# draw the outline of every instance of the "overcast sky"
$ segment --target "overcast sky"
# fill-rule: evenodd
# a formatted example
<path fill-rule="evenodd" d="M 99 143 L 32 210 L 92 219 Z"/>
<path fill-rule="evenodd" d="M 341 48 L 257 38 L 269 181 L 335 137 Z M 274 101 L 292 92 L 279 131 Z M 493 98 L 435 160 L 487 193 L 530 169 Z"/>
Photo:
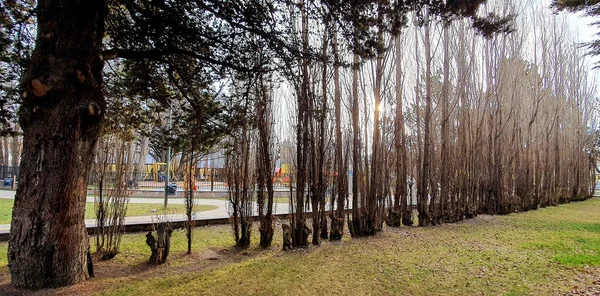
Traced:
<path fill-rule="evenodd" d="M 593 40 L 599 38 L 598 33 L 597 27 L 590 26 L 590 23 L 597 20 L 589 17 L 585 17 L 580 13 L 564 13 L 567 17 L 570 25 L 573 31 L 577 33 L 576 39 L 583 43 L 592 41 Z M 600 61 L 600 57 L 590 57 L 590 69 L 593 63 L 596 63 Z M 550 0 L 542 0 L 542 3 L 549 6 L 551 2 Z M 594 70 L 598 76 L 598 70 Z"/>

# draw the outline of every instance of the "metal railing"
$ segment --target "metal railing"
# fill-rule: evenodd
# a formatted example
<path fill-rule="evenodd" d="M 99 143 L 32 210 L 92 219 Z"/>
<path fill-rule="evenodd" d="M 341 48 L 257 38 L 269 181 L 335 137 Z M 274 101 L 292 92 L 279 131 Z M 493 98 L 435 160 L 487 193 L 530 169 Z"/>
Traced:
<path fill-rule="evenodd" d="M 3 188 L 9 188 L 13 189 L 16 188 L 16 184 L 19 171 L 19 167 L 7 166 L 0 166 L 0 181 Z"/>
<path fill-rule="evenodd" d="M 165 175 L 160 173 L 134 172 L 124 172 L 120 177 L 116 172 L 112 171 L 100 173 L 97 171 L 91 171 L 88 176 L 88 189 L 94 189 L 98 188 L 100 180 L 102 180 L 102 186 L 106 189 L 112 189 L 116 187 L 117 183 L 117 179 L 123 180 L 123 185 L 129 190 L 154 191 L 165 191 Z M 195 185 L 195 191 L 208 192 L 220 192 L 228 190 L 226 178 L 224 169 L 212 169 L 208 175 L 204 175 L 200 170 L 194 175 Z M 17 188 L 13 184 L 18 185 L 18 179 L 19 167 L 5 166 L 0 166 L 0 183 L 4 185 L 4 188 Z M 176 185 L 177 191 L 183 191 L 185 188 L 183 173 L 173 173 L 170 177 L 170 184 Z M 275 177 L 274 189 L 277 191 L 288 191 L 289 189 L 289 180 L 283 181 L 282 178 Z"/>
<path fill-rule="evenodd" d="M 0 166 L 0 179 L 9 178 L 17 177 L 19 172 L 19 167 L 7 166 Z"/>
<path fill-rule="evenodd" d="M 128 189 L 132 189 L 154 191 L 162 191 L 165 187 L 165 176 L 162 174 L 152 174 L 133 172 L 125 172 L 120 176 L 115 172 L 105 172 L 103 173 L 91 172 L 88 177 L 88 188 L 94 188 L 98 186 L 101 180 L 104 188 L 116 188 L 118 178 L 123 181 Z M 195 191 L 226 191 L 227 189 L 225 178 L 216 172 L 213 176 L 203 176 L 198 174 L 194 176 Z M 182 190 L 186 187 L 183 174 L 175 174 L 170 176 L 170 184 L 176 185 L 178 190 Z"/>

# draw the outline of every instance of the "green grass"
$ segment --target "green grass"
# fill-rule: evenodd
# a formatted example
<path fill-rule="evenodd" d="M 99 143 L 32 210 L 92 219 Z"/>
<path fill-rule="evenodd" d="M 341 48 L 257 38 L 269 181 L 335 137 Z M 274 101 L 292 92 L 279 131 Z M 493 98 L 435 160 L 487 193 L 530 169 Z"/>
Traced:
<path fill-rule="evenodd" d="M 0 199 L 0 224 L 9 224 L 12 219 L 12 211 L 14 200 L 10 199 Z"/>
<path fill-rule="evenodd" d="M 210 248 L 227 248 L 231 246 L 232 238 L 230 227 L 216 226 L 211 227 L 202 227 L 194 229 L 193 234 L 193 247 L 195 252 L 202 252 Z M 149 248 L 145 242 L 145 234 L 127 234 L 123 236 L 121 243 L 121 253 L 112 260 L 127 265 L 137 265 L 145 263 L 149 257 Z M 181 229 L 173 231 L 171 242 L 171 249 L 170 251 L 173 256 L 179 257 L 187 251 L 187 238 L 185 232 Z M 95 252 L 95 239 L 91 237 L 90 242 L 92 252 Z M 181 264 L 181 262 L 176 261 L 168 263 L 173 264 Z M 2 264 L 2 257 L 0 257 L 0 267 Z M 0 252 L 3 245 L 0 243 Z"/>
<path fill-rule="evenodd" d="M 147 216 L 152 215 L 155 211 L 159 211 L 159 212 L 163 210 L 163 204 L 151 204 L 133 203 L 129 203 L 127 211 L 127 216 Z M 167 212 L 175 214 L 185 213 L 185 205 L 181 204 L 169 204 L 166 210 Z M 95 219 L 94 207 L 94 203 L 86 203 L 86 219 Z M 199 212 L 213 210 L 218 208 L 217 206 L 209 205 L 194 205 L 194 211 Z"/>
<path fill-rule="evenodd" d="M 556 208 L 539 209 L 534 215 L 521 215 L 514 223 L 519 223 L 527 226 L 535 231 L 526 239 L 520 244 L 525 248 L 539 250 L 552 255 L 553 260 L 564 265 L 574 267 L 589 265 L 590 266 L 600 266 L 600 217 L 599 217 L 600 208 L 593 208 L 600 203 L 597 197 L 596 199 L 582 203 L 574 203 L 560 206 Z M 557 215 L 557 211 L 564 212 L 568 211 L 569 216 Z M 534 216 L 539 219 L 533 219 Z"/>
<path fill-rule="evenodd" d="M 150 254 L 143 234 L 124 235 L 121 254 L 111 261 L 96 263 L 97 277 L 81 285 L 58 290 L 59 294 L 98 295 L 366 295 L 550 295 L 569 290 L 573 285 L 584 286 L 599 276 L 600 269 L 600 198 L 508 216 L 483 216 L 459 223 L 426 228 L 408 227 L 388 229 L 374 237 L 364 238 L 350 238 L 347 232 L 341 242 L 323 242 L 321 246 L 285 252 L 281 250 L 281 227 L 277 225 L 272 249 L 263 250 L 258 247 L 258 230 L 254 224 L 252 247 L 244 252 L 229 247 L 234 244 L 230 226 L 199 227 L 194 232 L 193 255 L 186 255 L 185 233 L 177 231 L 173 234 L 171 254 L 166 265 L 155 267 L 144 264 Z M 6 277 L 6 243 L 0 243 L 0 279 Z"/>
<path fill-rule="evenodd" d="M 128 205 L 127 216 L 148 216 L 153 214 L 153 210 L 162 210 L 162 204 L 149 204 L 131 203 Z M 12 219 L 13 199 L 0 199 L 0 224 L 10 224 Z M 166 212 L 177 214 L 185 212 L 185 205 L 181 204 L 169 204 Z M 86 203 L 86 210 L 85 219 L 95 219 L 94 203 Z M 199 212 L 213 210 L 218 208 L 217 206 L 207 205 L 194 205 L 194 211 Z"/>

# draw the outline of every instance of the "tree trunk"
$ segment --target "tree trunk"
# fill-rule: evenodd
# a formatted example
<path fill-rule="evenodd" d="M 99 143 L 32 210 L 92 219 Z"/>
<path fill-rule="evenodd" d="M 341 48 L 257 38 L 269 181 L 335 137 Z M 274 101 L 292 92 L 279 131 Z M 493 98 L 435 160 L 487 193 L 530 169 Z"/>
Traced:
<path fill-rule="evenodd" d="M 416 122 L 416 135 L 417 139 L 416 158 L 416 203 L 419 220 L 419 225 L 421 225 L 421 217 L 426 206 L 423 206 L 421 198 L 421 183 L 423 183 L 422 176 L 422 164 L 423 152 L 422 145 L 423 139 L 421 125 L 421 84 L 420 67 L 416 67 L 416 73 L 415 98 L 416 116 L 415 114 Z M 415 51 L 415 60 L 419 62 L 419 27 L 414 25 Z M 411 195 L 411 205 L 412 203 L 412 193 Z"/>
<path fill-rule="evenodd" d="M 334 23 L 333 47 L 334 59 L 334 97 L 335 119 L 335 166 L 337 175 L 335 183 L 337 195 L 337 208 L 334 213 L 333 200 L 331 209 L 332 213 L 330 217 L 331 219 L 331 227 L 330 240 L 341 240 L 343 235 L 344 221 L 345 198 L 347 197 L 347 187 L 344 178 L 346 178 L 345 168 L 342 162 L 343 157 L 342 152 L 341 111 L 341 92 L 339 74 L 339 59 L 336 27 Z"/>
<path fill-rule="evenodd" d="M 186 176 L 185 181 L 187 183 L 185 187 L 185 196 L 186 218 L 187 218 L 186 225 L 187 249 L 187 253 L 191 254 L 192 245 L 193 237 L 193 229 L 195 222 L 193 219 L 194 207 L 194 189 L 195 185 L 194 174 L 194 169 L 196 165 L 195 157 L 194 152 L 197 143 L 196 138 L 199 135 L 195 135 L 190 132 L 191 141 L 190 144 L 190 155 L 188 161 L 188 167 L 185 171 Z"/>
<path fill-rule="evenodd" d="M 358 187 L 359 177 L 358 179 L 360 160 L 360 154 L 359 149 L 360 145 L 359 136 L 360 131 L 359 128 L 358 95 L 358 56 L 354 54 L 352 66 L 352 73 L 353 77 L 352 82 L 352 122 L 353 144 L 352 171 L 353 169 L 352 178 L 352 224 L 349 220 L 349 230 L 352 237 L 359 235 L 361 233 L 359 203 L 358 204 L 359 196 Z"/>
<path fill-rule="evenodd" d="M 173 231 L 168 221 L 157 224 L 157 234 L 156 238 L 150 231 L 146 235 L 146 244 L 150 247 L 151 251 L 151 255 L 149 259 L 149 263 L 155 265 L 159 265 L 165 263 L 169 254 L 170 250 L 170 242 L 171 236 Z"/>
<path fill-rule="evenodd" d="M 305 55 L 302 59 L 301 71 L 302 73 L 301 90 L 298 96 L 298 112 L 297 135 L 297 157 L 296 202 L 295 220 L 292 226 L 292 241 L 293 247 L 304 247 L 308 246 L 308 233 L 306 223 L 304 216 L 304 198 L 306 181 L 307 163 L 309 145 L 308 141 L 310 109 L 308 111 L 309 99 L 309 76 L 308 67 L 309 61 L 307 56 L 309 51 L 308 24 L 307 8 L 305 6 L 305 2 L 302 0 L 299 4 L 301 11 L 302 33 L 302 44 Z"/>
<path fill-rule="evenodd" d="M 394 197 L 394 202 L 390 214 L 390 218 L 391 226 L 396 227 L 400 226 L 401 224 L 408 225 L 412 224 L 410 213 L 407 206 L 407 163 L 405 137 L 404 117 L 402 107 L 402 59 L 401 34 L 399 33 L 395 38 L 396 60 L 396 101 L 395 134 L 396 164 L 396 185 Z"/>
<path fill-rule="evenodd" d="M 19 117 L 24 136 L 24 147 L 19 176 L 20 185 L 16 193 L 9 244 L 8 257 L 12 283 L 17 288 L 36 289 L 69 285 L 85 280 L 88 276 L 87 259 L 89 241 L 84 221 L 87 178 L 99 133 L 105 102 L 101 91 L 103 62 L 100 53 L 104 31 L 104 20 L 107 9 L 105 1 L 93 0 L 73 0 L 69 1 L 39 1 L 37 10 L 38 20 L 38 32 L 35 49 L 27 73 L 20 79 L 23 103 Z"/>
<path fill-rule="evenodd" d="M 127 187 L 133 187 L 136 181 L 134 171 L 134 157 L 136 146 L 136 145 L 135 141 L 131 140 L 129 143 L 129 149 L 127 155 L 127 165 L 125 170 L 127 178 Z"/>
<path fill-rule="evenodd" d="M 429 182 L 430 174 L 430 164 L 431 138 L 430 134 L 431 112 L 431 63 L 430 40 L 430 34 L 428 12 L 426 10 L 425 31 L 425 37 L 424 41 L 425 47 L 425 60 L 426 65 L 425 70 L 425 103 L 423 147 L 423 156 L 418 186 L 419 204 L 419 226 L 426 226 L 430 224 L 431 218 L 428 207 L 428 189 L 427 182 Z M 435 205 L 435 201 L 433 198 L 429 201 L 429 205 Z"/>
<path fill-rule="evenodd" d="M 20 129 L 18 125 L 17 126 L 16 124 L 15 129 L 16 134 L 12 136 L 11 150 L 12 166 L 14 167 L 18 167 L 20 162 L 20 155 L 22 147 L 21 142 L 20 135 L 17 133 L 21 130 Z"/>
<path fill-rule="evenodd" d="M 257 145 L 258 150 L 257 157 L 258 161 L 257 166 L 258 201 L 260 225 L 259 229 L 260 235 L 260 246 L 264 248 L 270 247 L 272 242 L 274 232 L 273 225 L 273 219 L 272 214 L 274 199 L 274 194 L 272 172 L 271 139 L 272 123 L 272 110 L 271 101 L 267 91 L 267 87 L 265 86 L 263 76 L 259 77 L 260 88 L 258 93 L 259 101 L 256 107 L 257 113 L 258 138 Z M 267 193 L 266 210 L 266 215 L 264 212 L 265 208 L 264 197 L 264 188 L 265 184 Z"/>
<path fill-rule="evenodd" d="M 146 173 L 145 167 L 146 161 L 146 155 L 148 155 L 150 138 L 148 136 L 144 135 L 141 139 L 140 148 L 140 153 L 138 158 L 136 172 L 140 181 L 144 181 L 143 178 L 145 177 Z"/>
<path fill-rule="evenodd" d="M 2 140 L 0 140 L 0 179 L 1 179 L 5 177 L 5 171 L 7 164 L 4 159 L 5 152 L 4 151 L 4 141 Z"/>
<path fill-rule="evenodd" d="M 381 230 L 381 221 L 382 217 L 378 214 L 379 210 L 378 200 L 380 193 L 380 172 L 381 168 L 377 165 L 379 164 L 380 136 L 379 118 L 381 99 L 381 85 L 383 73 L 383 52 L 378 50 L 376 58 L 376 62 L 374 92 L 374 108 L 373 128 L 371 161 L 370 184 L 367 200 L 367 230 L 365 234 L 372 235 Z M 383 32 L 382 25 L 379 23 L 378 34 L 378 43 L 383 45 Z M 381 14 L 381 8 L 379 8 L 379 13 Z M 381 19 L 381 15 L 378 17 Z"/>
<path fill-rule="evenodd" d="M 448 28 L 450 24 L 444 22 L 443 27 L 444 48 L 443 59 L 443 80 L 441 102 L 442 107 L 441 130 L 441 145 L 440 182 L 440 198 L 438 212 L 435 218 L 437 224 L 449 218 L 448 210 L 449 206 L 449 192 L 450 188 L 449 183 L 449 140 L 449 125 L 448 123 L 450 119 L 449 108 L 449 102 L 450 98 L 449 91 L 450 86 L 449 75 L 450 68 L 449 45 L 449 39 Z"/>

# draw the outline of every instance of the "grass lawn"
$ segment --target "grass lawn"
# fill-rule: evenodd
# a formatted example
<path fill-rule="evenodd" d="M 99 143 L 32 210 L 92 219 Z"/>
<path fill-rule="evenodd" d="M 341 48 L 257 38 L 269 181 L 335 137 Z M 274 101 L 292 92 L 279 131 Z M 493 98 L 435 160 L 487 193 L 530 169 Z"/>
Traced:
<path fill-rule="evenodd" d="M 201 227 L 194 231 L 193 254 L 186 255 L 185 233 L 178 231 L 173 233 L 171 254 L 166 264 L 157 267 L 144 264 L 150 254 L 143 234 L 128 234 L 123 238 L 122 253 L 112 260 L 95 264 L 96 277 L 79 285 L 42 292 L 60 295 L 478 295 L 552 295 L 570 290 L 574 286 L 587 286 L 600 276 L 600 198 L 506 216 L 483 216 L 459 223 L 425 228 L 409 227 L 387 229 L 374 237 L 353 239 L 346 232 L 343 240 L 338 242 L 324 242 L 319 246 L 285 252 L 281 250 L 281 228 L 278 224 L 272 249 L 263 250 L 258 247 L 258 231 L 255 226 L 252 247 L 246 251 L 232 248 L 233 238 L 230 226 Z M 7 243 L 0 243 L 0 294 L 10 293 L 6 254 Z"/>
<path fill-rule="evenodd" d="M 127 216 L 145 216 L 152 215 L 152 210 L 162 210 L 162 204 L 145 204 L 131 203 L 128 205 Z M 0 199 L 0 224 L 10 224 L 12 219 L 12 209 L 14 200 L 10 199 Z M 180 213 L 185 213 L 185 205 L 181 204 L 169 204 L 166 211 L 177 214 Z M 94 207 L 94 203 L 86 203 L 86 212 L 85 219 L 95 219 Z M 217 206 L 207 205 L 195 205 L 194 208 L 196 212 L 213 210 L 218 208 Z"/>

